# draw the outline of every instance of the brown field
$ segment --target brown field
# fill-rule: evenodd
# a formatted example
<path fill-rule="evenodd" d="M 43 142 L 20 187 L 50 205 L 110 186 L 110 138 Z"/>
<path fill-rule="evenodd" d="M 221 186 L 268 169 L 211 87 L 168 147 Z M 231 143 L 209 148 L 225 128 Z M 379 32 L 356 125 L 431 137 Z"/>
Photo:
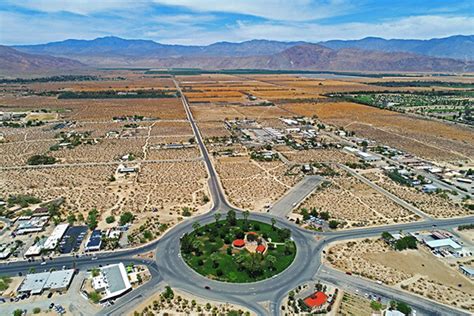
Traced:
<path fill-rule="evenodd" d="M 393 181 L 381 172 L 364 174 L 369 179 L 390 192 L 395 195 L 419 208 L 419 209 L 425 213 L 438 218 L 450 218 L 458 216 L 466 216 L 471 214 L 467 209 L 449 199 L 446 199 L 436 194 L 426 194 L 414 188 L 401 185 Z"/>
<path fill-rule="evenodd" d="M 343 126 L 348 130 L 354 130 L 358 136 L 376 140 L 381 143 L 401 149 L 414 154 L 422 158 L 438 161 L 455 160 L 470 160 L 474 155 L 474 140 L 471 129 L 438 122 L 415 118 L 389 111 L 352 103 L 321 103 L 316 105 L 315 113 L 319 118 L 332 124 Z"/>
<path fill-rule="evenodd" d="M 272 204 L 284 194 L 289 189 L 300 180 L 302 176 L 297 169 L 294 174 L 286 174 L 290 170 L 286 165 L 279 161 L 269 162 L 257 162 L 246 157 L 222 157 L 215 160 L 217 170 L 225 192 L 231 203 L 239 207 L 256 211 L 260 211 L 268 203 Z"/>
<path fill-rule="evenodd" d="M 395 286 L 440 302 L 462 308 L 474 312 L 474 289 L 472 281 L 465 277 L 454 268 L 438 259 L 422 246 L 417 250 L 394 251 L 382 239 L 366 239 L 340 243 L 330 246 L 326 259 L 334 267 L 343 271 L 348 271 L 366 278 L 374 280 L 379 280 L 388 285 Z"/>
<path fill-rule="evenodd" d="M 328 211 L 332 219 L 334 219 L 344 224 L 343 228 L 363 227 L 367 226 L 382 225 L 416 221 L 419 217 L 407 210 L 386 197 L 343 170 L 339 168 L 333 168 L 339 175 L 325 178 L 332 183 L 328 187 L 318 189 L 308 198 L 303 203 L 301 207 L 309 210 L 314 207 L 320 211 Z M 295 211 L 300 213 L 300 210 Z"/>

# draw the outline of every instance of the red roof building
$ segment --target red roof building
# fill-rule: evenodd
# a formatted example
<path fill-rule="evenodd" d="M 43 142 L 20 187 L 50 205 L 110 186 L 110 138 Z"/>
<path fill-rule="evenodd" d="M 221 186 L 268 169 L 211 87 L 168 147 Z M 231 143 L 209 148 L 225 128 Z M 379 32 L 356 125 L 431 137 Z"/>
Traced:
<path fill-rule="evenodd" d="M 235 247 L 239 247 L 239 248 L 244 246 L 245 245 L 245 241 L 242 239 L 237 239 L 233 241 L 233 246 Z"/>
<path fill-rule="evenodd" d="M 323 305 L 327 302 L 328 297 L 325 293 L 321 292 L 315 292 L 314 294 L 310 296 L 305 299 L 304 300 L 305 305 L 312 309 L 312 308 L 317 307 L 319 307 Z"/>
<path fill-rule="evenodd" d="M 255 232 L 251 232 L 253 231 L 246 233 L 248 234 L 255 235 L 259 235 Z"/>
<path fill-rule="evenodd" d="M 266 249 L 264 245 L 261 244 L 257 246 L 256 251 L 256 252 L 260 253 L 264 253 Z"/>

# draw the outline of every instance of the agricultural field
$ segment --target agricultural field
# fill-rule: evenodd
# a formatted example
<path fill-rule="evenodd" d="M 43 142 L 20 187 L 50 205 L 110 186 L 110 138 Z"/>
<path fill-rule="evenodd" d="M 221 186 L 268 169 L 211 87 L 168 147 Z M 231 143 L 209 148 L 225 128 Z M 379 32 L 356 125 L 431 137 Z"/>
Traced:
<path fill-rule="evenodd" d="M 471 281 L 460 274 L 457 270 L 433 256 L 428 250 L 420 246 L 415 250 L 394 251 L 383 239 L 365 239 L 338 243 L 330 246 L 324 259 L 337 269 L 350 272 L 375 281 L 380 281 L 387 285 L 409 291 L 428 298 L 472 312 L 474 311 L 474 288 Z"/>

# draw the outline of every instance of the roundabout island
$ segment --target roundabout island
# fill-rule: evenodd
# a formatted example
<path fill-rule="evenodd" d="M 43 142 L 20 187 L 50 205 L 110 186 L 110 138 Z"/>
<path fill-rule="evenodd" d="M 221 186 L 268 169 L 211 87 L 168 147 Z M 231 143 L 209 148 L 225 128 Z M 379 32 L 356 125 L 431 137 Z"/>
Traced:
<path fill-rule="evenodd" d="M 230 210 L 222 221 L 220 212 L 215 214 L 215 222 L 201 226 L 198 221 L 193 224 L 193 231 L 182 236 L 180 245 L 182 257 L 188 266 L 198 273 L 210 279 L 226 282 L 237 283 L 246 283 L 259 281 L 270 278 L 280 273 L 290 266 L 296 255 L 296 245 L 291 239 L 291 231 L 286 228 L 278 228 L 273 221 L 269 224 L 254 220 L 248 220 L 248 214 L 244 214 L 244 219 L 237 219 L 235 211 Z"/>

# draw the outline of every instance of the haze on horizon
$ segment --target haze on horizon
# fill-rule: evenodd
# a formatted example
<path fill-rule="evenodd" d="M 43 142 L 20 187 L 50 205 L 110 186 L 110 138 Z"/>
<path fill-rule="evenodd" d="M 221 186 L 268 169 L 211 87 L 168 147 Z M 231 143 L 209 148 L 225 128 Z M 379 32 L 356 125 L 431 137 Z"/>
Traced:
<path fill-rule="evenodd" d="M 168 44 L 205 45 L 220 41 L 239 42 L 254 39 L 264 39 L 286 41 L 306 41 L 315 42 L 333 39 L 358 39 L 369 36 L 388 38 L 425 39 L 461 34 L 466 35 L 472 34 L 474 29 L 474 2 L 465 0 L 448 3 L 444 1 L 386 1 L 367 0 L 359 1 L 337 0 L 313 1 L 305 0 L 285 1 L 269 0 L 265 1 L 171 0 L 141 0 L 137 1 L 123 0 L 94 1 L 84 0 L 61 1 L 57 0 L 27 0 L 23 1 L 5 0 L 0 3 L 0 44 L 7 45 L 33 44 L 70 39 L 90 39 L 106 36 L 116 36 L 132 39 L 147 39 Z"/>

